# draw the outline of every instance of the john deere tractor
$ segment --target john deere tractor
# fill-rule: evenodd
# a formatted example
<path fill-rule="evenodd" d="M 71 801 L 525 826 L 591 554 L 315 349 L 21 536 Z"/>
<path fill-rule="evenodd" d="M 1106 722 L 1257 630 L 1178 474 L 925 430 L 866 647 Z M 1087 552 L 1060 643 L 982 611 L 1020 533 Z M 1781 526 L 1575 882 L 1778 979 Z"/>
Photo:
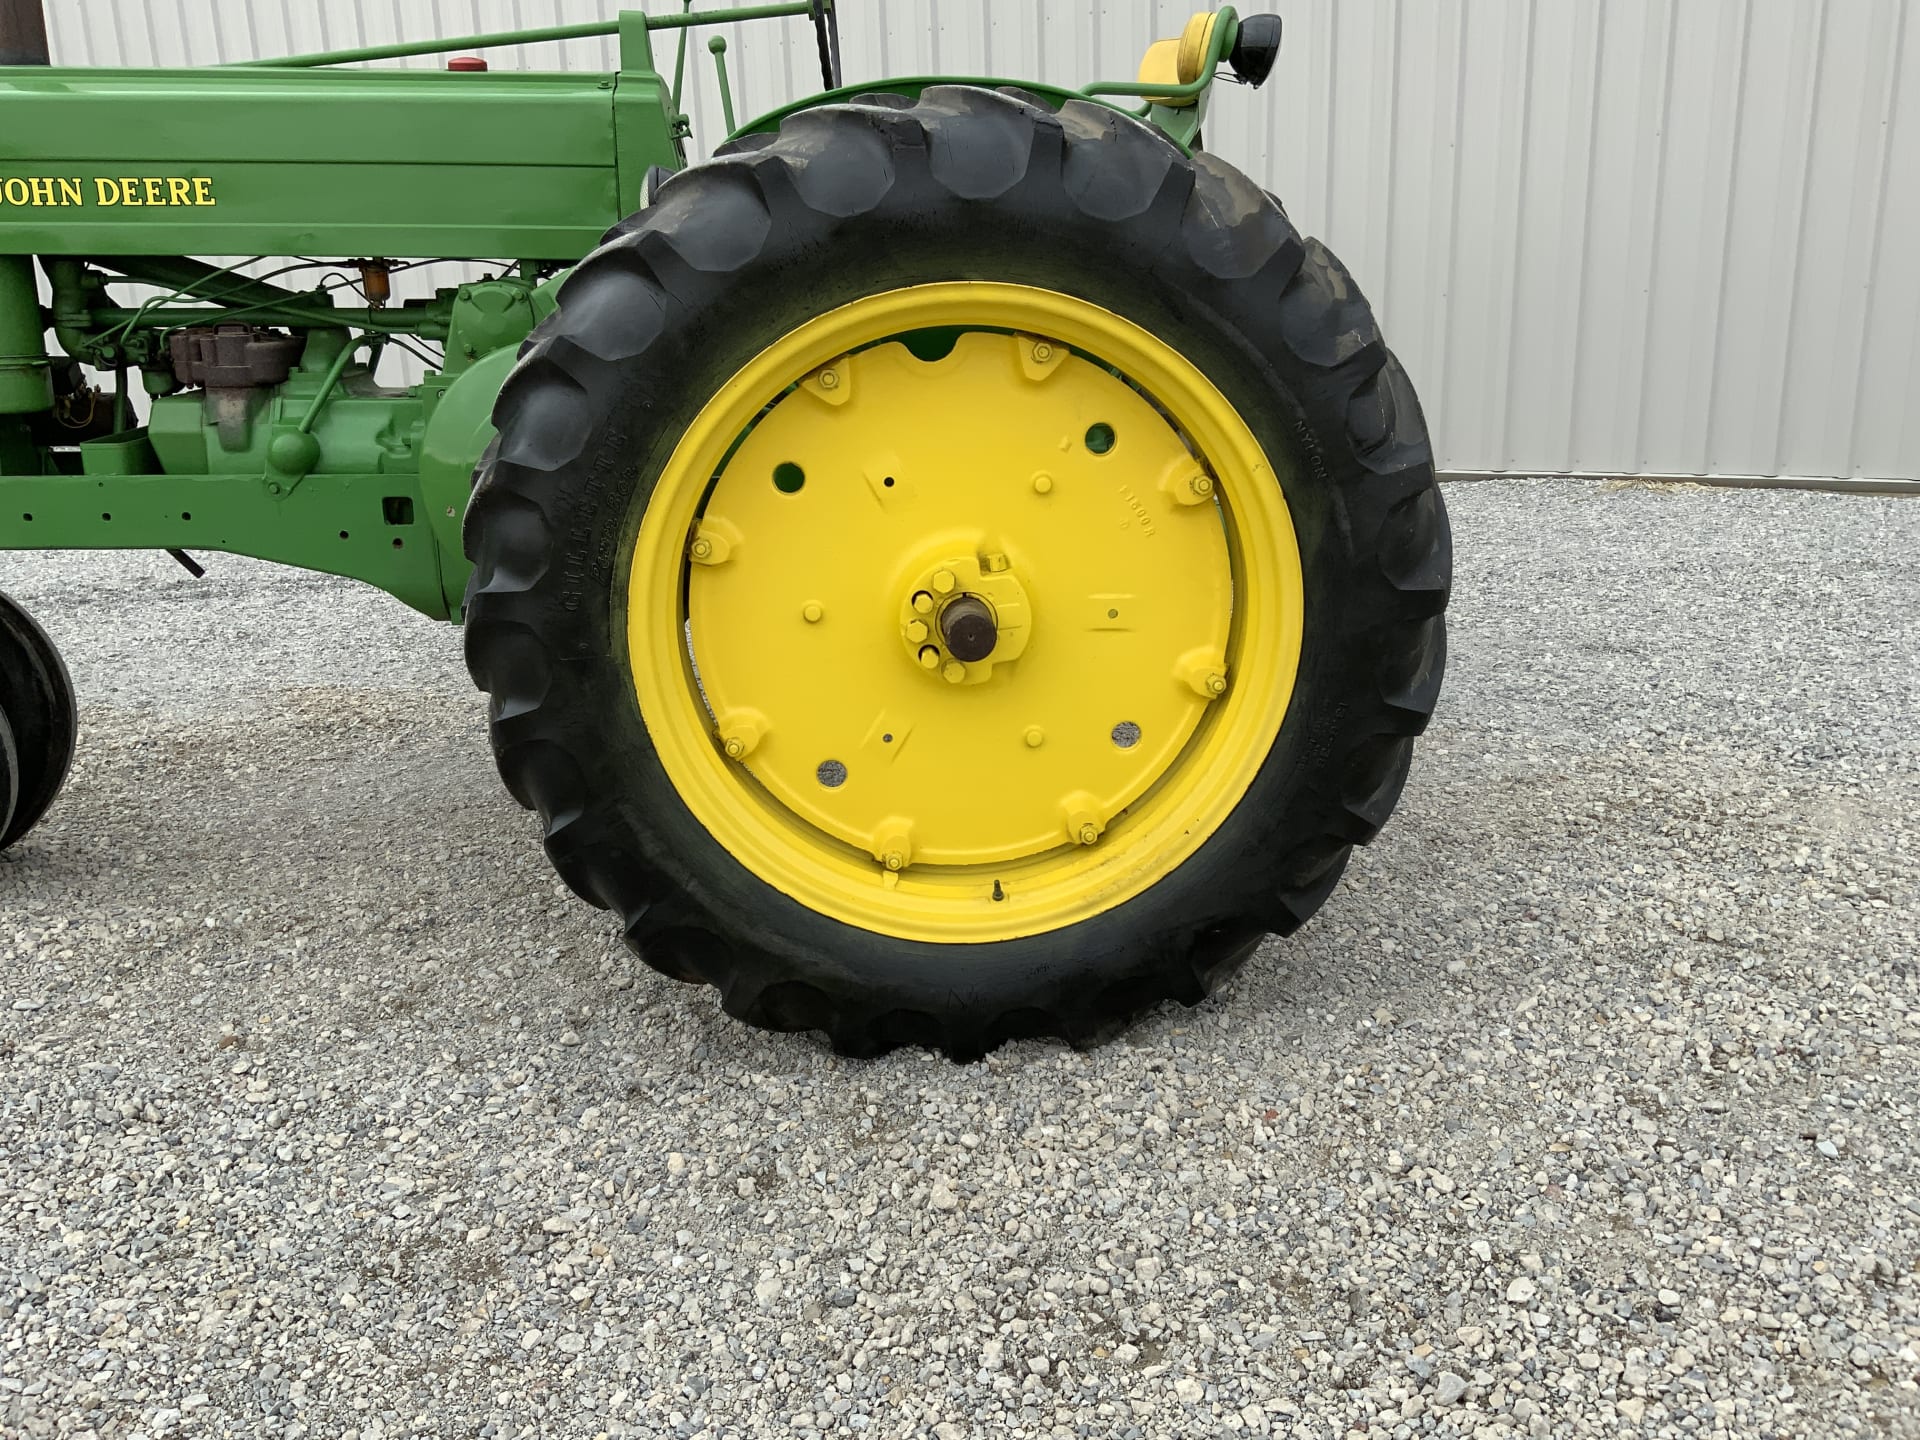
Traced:
<path fill-rule="evenodd" d="M 1261 85 L 1276 63 L 1280 21 L 1219 8 L 1148 49 L 1138 78 L 1081 88 L 968 76 L 841 81 L 835 14 L 826 0 L 666 13 L 195 69 L 50 68 L 38 0 L 0 0 L 0 527 L 7 549 L 229 551 L 367 581 L 424 614 L 460 623 L 501 773 L 572 890 L 616 915 L 633 950 L 666 976 L 713 985 L 730 1014 L 777 1031 L 817 1030 L 852 1055 L 914 1043 L 970 1058 L 1018 1035 L 1093 1044 L 1165 998 L 1196 1004 L 1270 934 L 1301 926 L 1396 804 L 1442 677 L 1450 538 L 1418 401 L 1347 271 L 1257 183 L 1201 147 L 1215 79 Z M 687 34 L 703 25 L 758 19 L 813 28 L 823 92 L 731 128 L 709 162 L 687 164 Z M 13 844 L 47 811 L 77 730 L 71 684 L 46 636 L 13 605 L 0 618 L 0 843 Z M 488 71 L 490 47 L 617 35 L 617 73 Z M 467 282 L 402 299 L 410 266 L 474 261 Z M 418 383 L 381 384 L 403 351 L 422 358 Z M 354 64 L 452 52 L 445 70 Z"/>

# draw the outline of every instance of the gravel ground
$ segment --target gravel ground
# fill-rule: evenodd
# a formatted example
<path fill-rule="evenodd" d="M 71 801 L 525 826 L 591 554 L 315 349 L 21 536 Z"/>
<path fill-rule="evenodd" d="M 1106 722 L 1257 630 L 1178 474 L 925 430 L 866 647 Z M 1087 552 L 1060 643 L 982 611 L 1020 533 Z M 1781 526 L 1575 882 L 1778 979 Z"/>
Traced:
<path fill-rule="evenodd" d="M 1398 816 L 1314 923 L 1197 1011 L 1168 1008 L 1094 1055 L 1020 1043 L 971 1068 L 912 1052 L 869 1064 L 835 1060 L 810 1039 L 755 1034 L 624 954 L 606 917 L 565 896 L 493 772 L 453 635 L 356 586 L 221 558 L 198 584 L 160 557 L 5 557 L 4 580 L 62 641 L 86 702 L 80 761 L 65 799 L 0 869 L 0 1433 L 116 1436 L 1067 1435 L 1920 1435 L 1920 825 L 1920 501 L 1558 483 L 1454 486 L 1459 567 L 1450 686 Z"/>

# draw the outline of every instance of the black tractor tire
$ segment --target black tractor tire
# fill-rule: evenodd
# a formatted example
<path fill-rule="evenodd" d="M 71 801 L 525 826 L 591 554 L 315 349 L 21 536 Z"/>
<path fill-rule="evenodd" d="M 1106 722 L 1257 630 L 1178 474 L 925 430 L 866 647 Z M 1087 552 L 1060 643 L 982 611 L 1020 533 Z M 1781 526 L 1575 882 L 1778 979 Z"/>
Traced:
<path fill-rule="evenodd" d="M 0 824 L 0 851 L 10 847 L 43 818 L 64 785 L 74 756 L 78 731 L 77 700 L 70 675 L 54 643 L 41 626 L 11 597 L 0 593 L 0 701 L 10 721 L 16 759 L 18 791 L 9 819 Z"/>
<path fill-rule="evenodd" d="M 469 671 L 490 697 L 491 742 L 510 793 L 543 816 L 548 855 L 577 894 L 617 913 L 636 953 L 667 976 L 715 986 L 728 1013 L 766 1029 L 823 1031 L 839 1052 L 864 1056 L 918 1043 L 966 1060 L 1015 1037 L 1048 1035 L 1091 1046 L 1166 998 L 1196 1005 L 1270 933 L 1296 930 L 1333 890 L 1353 846 L 1371 840 L 1396 804 L 1443 675 L 1451 540 L 1418 400 L 1350 276 L 1324 245 L 1301 237 L 1261 188 L 1210 154 L 1188 156 L 1150 127 L 1090 101 L 1052 110 L 1019 92 L 937 85 L 916 98 L 878 95 L 807 111 L 664 183 L 654 204 L 619 225 L 562 286 L 557 310 L 530 338 L 496 405 L 497 442 L 483 461 L 464 536 L 473 563 L 466 638 Z M 1306 627 L 1297 682 L 1278 738 L 1241 803 L 1196 854 L 1146 891 L 1082 922 L 1036 936 L 960 946 L 907 941 L 848 925 L 788 898 L 723 850 L 685 805 L 651 745 L 625 652 L 627 567 L 649 495 L 680 434 L 718 387 L 777 336 L 829 309 L 897 286 L 958 279 L 1009 281 L 1064 291 L 1134 320 L 1187 355 L 1236 407 L 1275 462 L 1298 538 L 1306 588 Z"/>
<path fill-rule="evenodd" d="M 12 728 L 4 709 L 0 709 L 0 831 L 11 825 L 18 795 L 18 774 L 17 753 Z"/>

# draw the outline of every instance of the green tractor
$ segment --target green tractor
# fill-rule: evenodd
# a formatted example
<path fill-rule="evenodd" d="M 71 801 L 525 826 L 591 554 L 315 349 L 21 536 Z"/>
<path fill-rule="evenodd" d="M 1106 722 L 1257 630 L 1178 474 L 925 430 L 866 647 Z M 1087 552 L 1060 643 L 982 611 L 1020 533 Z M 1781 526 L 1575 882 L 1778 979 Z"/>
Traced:
<path fill-rule="evenodd" d="M 833 7 L 821 0 L 653 15 L 197 69 L 52 69 L 37 0 L 0 0 L 0 541 L 6 548 L 228 551 L 360 579 L 464 630 L 500 770 L 572 890 L 617 915 L 632 949 L 666 976 L 715 986 L 728 1013 L 774 1031 L 817 1030 L 850 1055 L 923 1044 L 966 1059 L 1021 1035 L 1094 1044 L 1163 999 L 1198 1003 L 1269 935 L 1304 923 L 1394 807 L 1442 680 L 1450 537 L 1418 401 L 1347 271 L 1258 184 L 1200 147 L 1215 76 L 1259 86 L 1276 63 L 1280 21 L 1219 8 L 1149 49 L 1138 78 L 1079 89 L 968 76 L 841 82 Z M 731 130 L 708 162 L 688 165 L 681 95 L 691 29 L 776 16 L 814 27 L 826 89 Z M 11 603 L 0 618 L 0 846 L 43 815 L 64 777 L 77 729 L 71 683 L 47 637 Z M 617 35 L 621 68 L 613 74 L 487 72 L 488 46 Z M 434 260 L 478 261 L 470 282 L 397 301 L 396 277 Z M 418 384 L 382 385 L 375 369 L 400 350 L 424 357 Z M 354 65 L 456 51 L 445 71 Z M 655 48 L 677 35 L 670 83 Z"/>

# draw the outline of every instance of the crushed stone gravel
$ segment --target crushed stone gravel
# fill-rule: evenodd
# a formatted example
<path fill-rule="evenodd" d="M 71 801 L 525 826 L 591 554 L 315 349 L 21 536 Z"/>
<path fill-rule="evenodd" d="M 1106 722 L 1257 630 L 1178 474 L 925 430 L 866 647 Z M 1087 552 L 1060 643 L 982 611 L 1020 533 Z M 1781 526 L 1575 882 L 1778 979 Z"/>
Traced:
<path fill-rule="evenodd" d="M 0 862 L 0 1434 L 28 1436 L 1106 1436 L 1920 1436 L 1920 501 L 1581 483 L 1478 482 L 1449 488 L 1459 548 L 1450 682 L 1398 816 L 1314 921 L 1194 1012 L 1168 1007 L 1095 1054 L 1018 1043 L 969 1068 L 913 1051 L 868 1064 L 835 1059 L 810 1038 L 760 1035 L 625 954 L 607 917 L 566 895 L 494 774 L 454 634 L 352 584 L 215 556 L 198 583 L 160 556 L 5 556 L 0 577 L 62 643 L 85 703 L 75 776 L 43 827 Z"/>

